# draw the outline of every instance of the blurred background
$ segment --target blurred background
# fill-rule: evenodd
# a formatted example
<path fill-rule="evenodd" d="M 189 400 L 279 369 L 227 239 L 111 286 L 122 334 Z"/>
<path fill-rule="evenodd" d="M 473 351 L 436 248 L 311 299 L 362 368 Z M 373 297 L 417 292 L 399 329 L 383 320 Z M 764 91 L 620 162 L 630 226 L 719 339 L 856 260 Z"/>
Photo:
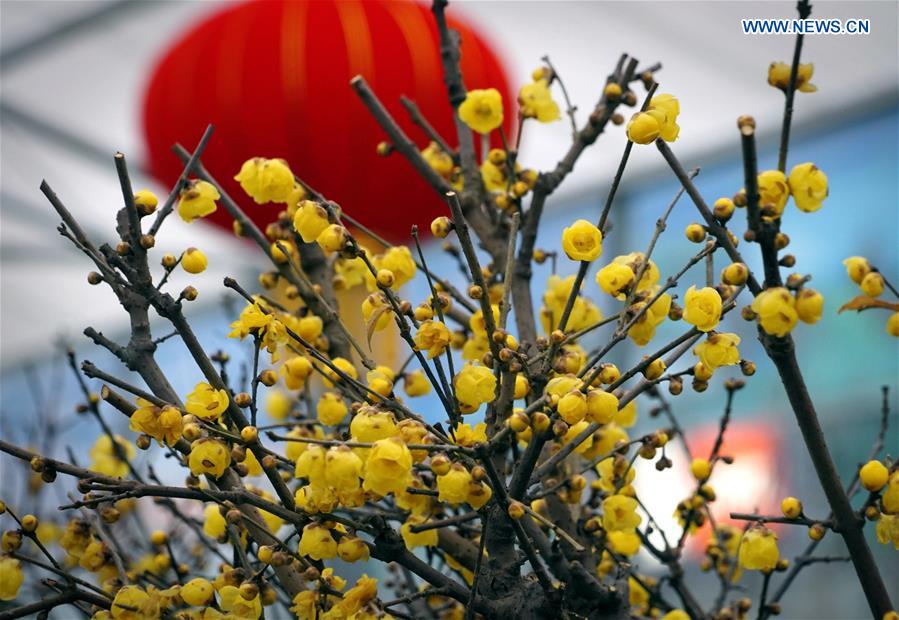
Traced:
<path fill-rule="evenodd" d="M 445 136 L 451 135 L 433 29 L 425 6 L 398 2 L 183 2 L 3 0 L 0 7 L 0 405 L 2 436 L 59 454 L 65 445 L 83 453 L 99 433 L 93 421 L 73 413 L 79 390 L 60 347 L 72 346 L 79 357 L 127 377 L 129 373 L 80 334 L 88 324 L 114 338 L 127 338 L 127 318 L 108 291 L 85 282 L 90 266 L 55 230 L 57 218 L 37 188 L 45 178 L 96 241 L 114 240 L 114 214 L 122 202 L 111 154 L 120 149 L 127 155 L 135 186 L 166 196 L 182 165 L 168 149 L 177 140 L 191 150 L 209 121 L 217 127 L 204 159 L 215 177 L 227 182 L 250 156 L 286 157 L 296 173 L 366 224 L 397 241 L 407 241 L 410 224 L 425 226 L 441 208 L 396 157 L 380 159 L 373 152 L 382 135 L 346 85 L 350 77 L 361 73 L 422 149 L 428 142 L 406 119 L 398 95 L 413 98 Z M 824 317 L 815 327 L 800 324 L 795 332 L 799 357 L 841 473 L 847 481 L 878 433 L 882 384 L 891 386 L 891 404 L 896 412 L 899 344 L 884 333 L 885 313 L 837 314 L 839 305 L 858 294 L 840 262 L 849 255 L 864 255 L 895 281 L 899 278 L 899 107 L 897 4 L 892 2 L 815 3 L 813 18 L 870 18 L 868 36 L 808 36 L 802 58 L 815 64 L 816 94 L 797 93 L 789 166 L 812 160 L 829 175 L 830 195 L 821 211 L 808 215 L 790 207 L 783 220 L 800 273 L 809 273 L 826 300 Z M 454 3 L 449 12 L 462 32 L 467 86 L 499 88 L 505 95 L 507 118 L 514 118 L 514 95 L 547 53 L 574 101 L 579 126 L 585 121 L 621 52 L 630 53 L 644 68 L 661 61 L 660 90 L 679 97 L 681 134 L 672 147 L 686 167 L 700 167 L 697 184 L 709 202 L 740 190 L 743 176 L 735 118 L 744 113 L 757 118 L 760 169 L 775 168 L 784 96 L 765 82 L 769 62 L 791 60 L 793 36 L 743 36 L 739 19 L 793 17 L 794 2 L 469 2 Z M 735 425 L 724 450 L 739 457 L 719 487 L 721 510 L 775 510 L 782 495 L 800 496 L 811 515 L 827 509 L 776 376 L 749 329 L 733 318 L 733 329 L 745 337 L 740 352 L 760 369 L 736 399 Z M 226 340 L 227 324 L 240 309 L 219 284 L 225 274 L 250 283 L 264 266 L 257 251 L 233 236 L 226 219 L 190 224 L 169 217 L 155 249 L 159 256 L 195 245 L 206 252 L 210 266 L 200 277 L 175 272 L 171 291 L 193 283 L 201 294 L 188 313 L 208 350 L 228 350 L 237 369 L 250 358 L 251 348 Z M 679 186 L 654 148 L 635 148 L 612 213 L 614 227 L 596 269 L 616 255 L 645 249 L 657 219 Z M 626 140 L 623 127 L 610 126 L 550 201 L 537 246 L 556 250 L 563 226 L 580 217 L 595 221 Z M 864 602 L 849 565 L 827 563 L 804 572 L 784 603 L 784 618 L 865 618 Z M 718 374 L 708 393 L 698 397 L 688 389 L 671 404 L 696 446 L 710 443 L 725 401 Z M 521 162 L 534 169 L 549 170 L 568 148 L 572 132 L 565 118 L 550 125 L 526 124 L 521 143 Z M 681 233 L 698 216 L 686 198 L 676 208 L 654 257 L 666 277 L 696 252 Z M 674 469 L 652 476 L 650 508 L 663 526 L 677 532 L 671 513 L 690 485 L 681 462 Z M 186 394 L 201 377 L 174 339 L 161 344 L 157 355 L 178 390 Z M 458 276 L 455 259 L 430 241 L 425 254 L 435 271 Z M 869 534 L 888 581 L 899 582 L 899 560 Z M 782 552 L 793 556 L 807 544 L 804 530 L 781 530 Z M 276 217 L 277 207 L 253 204 L 233 194 L 262 223 Z M 2 458 L 4 487 L 21 494 L 21 476 Z M 637 433 L 653 428 L 650 400 L 641 403 Z M 591 272 L 584 290 L 607 312 L 613 308 L 595 286 Z M 613 362 L 631 364 L 645 352 L 628 343 Z M 695 579 L 706 601 L 717 591 L 714 576 Z M 425 282 L 415 282 L 405 292 L 413 301 L 425 298 Z M 827 555 L 844 553 L 833 535 L 822 547 Z M 536 283 L 553 273 L 549 260 L 534 271 Z M 677 334 L 678 326 L 665 323 L 656 342 Z M 887 449 L 896 452 L 899 424 L 887 435 Z M 556 273 L 573 274 L 576 266 L 562 257 Z M 608 336 L 601 331 L 583 344 L 588 348 Z M 651 560 L 640 557 L 641 569 L 653 571 Z M 420 413 L 437 415 L 426 400 Z M 127 435 L 127 423 L 111 419 Z"/>

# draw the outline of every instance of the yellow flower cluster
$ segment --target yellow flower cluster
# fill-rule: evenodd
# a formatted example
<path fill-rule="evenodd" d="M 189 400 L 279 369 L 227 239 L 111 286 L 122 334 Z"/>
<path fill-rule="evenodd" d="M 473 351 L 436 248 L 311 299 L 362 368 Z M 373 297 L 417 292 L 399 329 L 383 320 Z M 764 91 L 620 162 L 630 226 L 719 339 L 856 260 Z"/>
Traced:
<path fill-rule="evenodd" d="M 549 81 L 541 72 L 538 77 L 531 82 L 522 86 L 518 94 L 519 112 L 522 118 L 533 118 L 542 123 L 552 122 L 560 118 L 559 106 L 552 98 Z"/>
<path fill-rule="evenodd" d="M 676 121 L 680 111 L 678 99 L 670 94 L 661 94 L 653 97 L 650 101 L 646 111 L 637 113 L 632 117 L 627 126 L 628 139 L 637 144 L 648 144 L 659 138 L 667 142 L 672 142 L 676 140 L 679 134 L 679 126 Z"/>

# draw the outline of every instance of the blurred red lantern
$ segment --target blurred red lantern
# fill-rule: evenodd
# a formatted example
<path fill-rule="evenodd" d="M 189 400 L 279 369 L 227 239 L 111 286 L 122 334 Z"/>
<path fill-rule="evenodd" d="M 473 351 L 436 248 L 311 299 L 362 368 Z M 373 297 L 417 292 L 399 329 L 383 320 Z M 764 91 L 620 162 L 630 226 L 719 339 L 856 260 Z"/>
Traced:
<path fill-rule="evenodd" d="M 445 212 L 445 206 L 398 156 L 378 157 L 375 148 L 384 135 L 347 84 L 354 75 L 361 73 L 407 133 L 423 148 L 428 139 L 410 122 L 398 99 L 403 93 L 415 101 L 438 132 L 454 145 L 455 131 L 443 80 L 437 31 L 428 7 L 411 0 L 257 0 L 229 6 L 202 21 L 172 44 L 152 74 L 144 99 L 144 124 L 151 170 L 162 183 L 173 184 L 183 167 L 169 149 L 177 141 L 191 149 L 209 122 L 217 128 L 202 160 L 233 197 L 247 203 L 233 178 L 243 161 L 253 156 L 284 157 L 299 176 L 360 220 L 393 239 L 407 239 L 413 222 L 426 231 L 432 218 Z M 468 25 L 456 18 L 448 21 L 462 36 L 462 68 L 468 88 L 495 87 L 502 93 L 508 109 L 512 104 L 504 71 L 495 51 Z M 248 204 L 247 211 L 259 224 L 273 220 L 278 206 Z M 210 220 L 231 227 L 228 215 L 220 208 Z"/>

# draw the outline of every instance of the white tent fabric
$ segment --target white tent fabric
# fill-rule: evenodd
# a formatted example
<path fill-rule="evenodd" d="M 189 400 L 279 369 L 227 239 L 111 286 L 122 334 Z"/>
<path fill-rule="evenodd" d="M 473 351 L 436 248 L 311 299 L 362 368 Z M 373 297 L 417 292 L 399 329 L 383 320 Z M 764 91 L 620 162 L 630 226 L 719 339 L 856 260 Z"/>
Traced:
<path fill-rule="evenodd" d="M 155 57 L 190 24 L 222 6 L 219 2 L 28 1 L 2 1 L 0 27 L 2 142 L 0 147 L 2 256 L 0 260 L 3 369 L 48 352 L 58 334 L 76 335 L 89 323 L 112 333 L 127 326 L 110 293 L 89 287 L 84 278 L 90 266 L 54 232 L 56 220 L 37 188 L 45 177 L 91 233 L 112 238 L 113 214 L 121 200 L 112 162 L 113 151 L 124 150 L 136 171 L 144 157 L 139 114 L 144 82 Z M 794 2 L 468 2 L 455 3 L 450 10 L 462 13 L 490 37 L 505 59 L 513 82 L 524 82 L 543 54 L 549 54 L 585 120 L 611 67 L 624 50 L 647 64 L 662 61 L 661 92 L 675 93 L 681 101 L 681 137 L 673 147 L 686 162 L 736 145 L 735 117 L 753 113 L 763 134 L 777 132 L 783 105 L 781 94 L 765 85 L 768 62 L 790 59 L 793 36 L 744 36 L 740 30 L 740 18 L 794 17 Z M 869 18 L 873 29 L 868 36 L 807 36 L 804 58 L 815 63 L 818 94 L 799 97 L 798 105 L 804 119 L 833 116 L 867 98 L 896 94 L 897 4 L 880 2 L 816 3 L 814 17 Z M 192 244 L 206 249 L 211 263 L 206 282 L 218 282 L 223 274 L 246 273 L 248 258 L 230 236 L 200 225 L 189 226 L 171 217 L 157 247 L 177 253 Z M 601 186 L 612 176 L 624 142 L 621 128 L 615 128 L 583 157 L 557 200 Z M 528 128 L 523 139 L 523 162 L 539 169 L 551 168 L 567 148 L 571 135 L 566 122 Z M 637 149 L 628 176 L 658 170 L 658 156 L 653 149 Z M 136 173 L 135 185 L 166 191 Z"/>

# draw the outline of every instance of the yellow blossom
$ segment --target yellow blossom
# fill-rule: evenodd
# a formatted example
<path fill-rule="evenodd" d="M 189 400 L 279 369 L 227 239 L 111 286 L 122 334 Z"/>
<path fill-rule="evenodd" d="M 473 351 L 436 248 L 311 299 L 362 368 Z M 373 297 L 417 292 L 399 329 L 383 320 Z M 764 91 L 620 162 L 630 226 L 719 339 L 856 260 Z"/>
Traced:
<path fill-rule="evenodd" d="M 145 189 L 137 191 L 134 195 L 134 201 L 136 206 L 146 208 L 147 212 L 152 212 L 158 206 L 158 198 L 152 191 Z"/>
<path fill-rule="evenodd" d="M 420 350 L 428 352 L 428 359 L 432 359 L 444 352 L 449 344 L 451 337 L 449 330 L 445 324 L 439 321 L 431 320 L 426 320 L 420 324 L 418 330 L 415 335 L 414 340 L 416 347 Z"/>
<path fill-rule="evenodd" d="M 575 424 L 583 420 L 588 411 L 587 396 L 578 390 L 574 390 L 562 396 L 557 405 L 557 411 L 560 417 L 568 424 Z"/>
<path fill-rule="evenodd" d="M 613 394 L 600 389 L 594 389 L 587 392 L 587 416 L 591 422 L 605 424 L 611 421 L 617 412 L 619 401 L 617 397 Z"/>
<path fill-rule="evenodd" d="M 886 514 L 882 514 L 877 522 L 876 528 L 876 536 L 879 542 L 886 545 L 891 543 L 897 551 L 899 548 L 899 516 Z"/>
<path fill-rule="evenodd" d="M 880 461 L 874 460 L 870 460 L 865 465 L 860 468 L 859 475 L 860 482 L 865 489 L 873 493 L 879 492 L 887 483 L 889 479 L 889 470 Z"/>
<path fill-rule="evenodd" d="M 660 94 L 653 97 L 650 101 L 648 109 L 648 113 L 656 118 L 659 124 L 660 131 L 659 136 L 667 142 L 672 142 L 676 140 L 679 134 L 679 127 L 676 122 L 680 111 L 678 99 L 670 94 Z"/>
<path fill-rule="evenodd" d="M 891 474 L 886 491 L 882 492 L 881 500 L 883 511 L 888 514 L 899 514 L 899 470 Z"/>
<path fill-rule="evenodd" d="M 215 591 L 214 587 L 207 579 L 201 578 L 194 578 L 186 583 L 182 586 L 179 593 L 184 602 L 192 606 L 202 606 L 208 604 L 213 598 Z"/>
<path fill-rule="evenodd" d="M 445 152 L 437 143 L 432 141 L 426 148 L 421 151 L 421 155 L 430 166 L 441 176 L 448 179 L 454 169 L 454 163 L 451 155 Z"/>
<path fill-rule="evenodd" d="M 202 273 L 206 269 L 208 262 L 206 255 L 200 250 L 194 247 L 189 247 L 183 254 L 181 260 L 181 266 L 187 273 L 194 274 Z"/>
<path fill-rule="evenodd" d="M 466 364 L 454 378 L 454 385 L 458 401 L 471 407 L 477 407 L 484 403 L 492 402 L 495 397 L 496 379 L 491 369 L 481 366 Z"/>
<path fill-rule="evenodd" d="M 12 601 L 17 597 L 19 589 L 23 581 L 23 573 L 18 559 L 4 555 L 0 557 L 0 601 Z"/>
<path fill-rule="evenodd" d="M 598 271 L 596 275 L 596 280 L 602 290 L 615 298 L 624 291 L 635 279 L 635 273 L 629 266 L 616 262 L 612 262 Z"/>
<path fill-rule="evenodd" d="M 451 468 L 449 472 L 443 475 L 437 477 L 438 500 L 442 502 L 446 502 L 452 505 L 456 505 L 466 501 L 469 493 L 469 486 L 472 481 L 471 473 L 461 464 L 455 463 Z"/>
<path fill-rule="evenodd" d="M 244 597 L 238 587 L 231 585 L 225 585 L 219 591 L 220 605 L 221 609 L 228 613 L 225 618 L 238 620 L 255 620 L 261 616 L 262 612 L 262 605 L 258 594 L 249 600 Z"/>
<path fill-rule="evenodd" d="M 346 405 L 340 395 L 334 392 L 325 392 L 319 399 L 316 408 L 317 419 L 323 424 L 333 426 L 340 424 L 345 417 L 348 410 Z"/>
<path fill-rule="evenodd" d="M 580 219 L 574 222 L 571 226 L 564 229 L 562 236 L 562 246 L 569 259 L 580 261 L 592 261 L 599 257 L 602 251 L 602 234 L 597 227 L 587 220 Z"/>
<path fill-rule="evenodd" d="M 631 117 L 626 129 L 627 135 L 629 140 L 637 144 L 649 144 L 659 137 L 661 131 L 661 127 L 657 118 L 647 112 L 638 112 Z"/>
<path fill-rule="evenodd" d="M 392 290 L 397 290 L 405 284 L 413 279 L 416 273 L 417 268 L 414 260 L 408 247 L 404 246 L 392 246 L 383 253 L 373 257 L 372 262 L 377 270 L 385 269 L 391 272 L 394 276 L 394 282 L 391 286 Z M 374 290 L 374 278 L 370 273 L 366 273 L 366 277 L 370 290 Z"/>
<path fill-rule="evenodd" d="M 413 459 L 412 455 L 405 443 L 397 436 L 376 441 L 368 454 L 364 470 L 364 488 L 386 497 L 390 493 L 398 494 L 404 491 L 411 482 L 411 474 Z"/>
<path fill-rule="evenodd" d="M 843 263 L 846 267 L 850 279 L 857 284 L 860 284 L 864 278 L 871 270 L 871 266 L 866 258 L 858 256 L 853 256 L 845 259 Z"/>
<path fill-rule="evenodd" d="M 798 208 L 804 212 L 813 212 L 819 210 L 828 194 L 828 180 L 826 174 L 810 162 L 797 165 L 791 171 L 788 178 L 789 190 Z"/>
<path fill-rule="evenodd" d="M 135 446 L 120 436 L 115 434 L 115 446 L 108 434 L 102 434 L 97 439 L 89 452 L 91 459 L 90 470 L 112 477 L 123 477 L 127 475 L 129 470 L 128 463 L 122 457 L 131 460 L 135 454 Z"/>
<path fill-rule="evenodd" d="M 320 205 L 313 201 L 307 200 L 303 200 L 299 204 L 293 218 L 294 229 L 298 232 L 305 243 L 310 243 L 315 242 L 318 237 L 330 224 L 327 211 Z"/>
<path fill-rule="evenodd" d="M 635 499 L 624 495 L 616 494 L 605 498 L 602 503 L 603 513 L 603 527 L 607 532 L 616 531 L 626 531 L 631 530 L 639 525 L 642 520 L 641 516 L 635 513 L 638 505 Z"/>
<path fill-rule="evenodd" d="M 671 307 L 672 301 L 671 297 L 666 293 L 662 293 L 629 329 L 627 334 L 634 342 L 640 346 L 644 346 L 654 337 L 656 328 L 667 318 Z M 632 306 L 638 314 L 646 304 L 646 302 L 639 302 Z M 652 292 L 650 298 L 656 296 Z"/>
<path fill-rule="evenodd" d="M 223 537 L 227 530 L 227 523 L 222 515 L 218 504 L 208 504 L 204 510 L 204 519 L 203 530 L 205 534 L 215 539 L 219 539 Z"/>
<path fill-rule="evenodd" d="M 262 204 L 270 202 L 286 203 L 294 190 L 295 184 L 294 176 L 286 162 L 282 159 L 268 159 L 260 157 L 255 157 L 244 162 L 239 172 L 233 179 L 239 182 L 243 190 L 258 204 Z"/>
<path fill-rule="evenodd" d="M 683 317 L 685 321 L 693 325 L 700 331 L 707 332 L 715 328 L 720 321 L 722 310 L 722 301 L 718 291 L 708 286 L 698 290 L 692 285 L 685 294 L 685 304 Z"/>
<path fill-rule="evenodd" d="M 296 460 L 295 473 L 295 478 L 306 478 L 312 486 L 317 487 L 326 486 L 325 467 L 326 450 L 323 446 L 312 444 L 307 447 Z"/>
<path fill-rule="evenodd" d="M 633 530 L 622 530 L 620 531 L 613 531 L 607 532 L 607 537 L 609 545 L 612 551 L 621 555 L 628 556 L 634 556 L 640 549 L 642 542 L 638 534 Z"/>
<path fill-rule="evenodd" d="M 763 291 L 752 301 L 751 308 L 758 316 L 759 324 L 767 334 L 779 337 L 783 337 L 795 327 L 798 317 L 795 307 L 795 300 L 788 290 L 782 287 L 775 287 Z"/>
<path fill-rule="evenodd" d="M 401 526 L 400 531 L 405 544 L 408 549 L 424 546 L 430 547 L 438 545 L 438 530 L 435 528 L 428 529 L 417 533 L 411 530 L 412 525 L 420 525 L 426 523 L 427 519 L 420 515 L 411 514 Z"/>
<path fill-rule="evenodd" d="M 281 374 L 284 375 L 287 388 L 293 390 L 303 388 L 306 381 L 313 371 L 313 367 L 308 358 L 299 355 L 285 361 L 281 369 Z"/>
<path fill-rule="evenodd" d="M 627 404 L 617 410 L 613 418 L 613 422 L 617 425 L 623 428 L 629 428 L 635 425 L 637 420 L 637 405 L 636 400 L 630 400 Z"/>
<path fill-rule="evenodd" d="M 790 188 L 784 173 L 778 170 L 768 170 L 758 174 L 757 178 L 759 199 L 759 206 L 764 208 L 767 207 L 769 211 L 766 215 L 771 218 L 777 218 L 782 214 L 787 201 L 790 195 Z"/>
<path fill-rule="evenodd" d="M 266 395 L 265 404 L 265 410 L 272 419 L 280 421 L 287 419 L 291 409 L 292 402 L 289 396 L 284 392 L 280 390 L 269 390 Z"/>
<path fill-rule="evenodd" d="M 482 134 L 486 134 L 499 127 L 503 121 L 503 105 L 501 93 L 493 88 L 472 90 L 468 91 L 465 99 L 458 108 L 459 118 L 471 129 Z"/>
<path fill-rule="evenodd" d="M 899 337 L 899 312 L 893 312 L 886 322 L 885 330 L 889 335 L 895 337 Z"/>
<path fill-rule="evenodd" d="M 818 291 L 808 288 L 802 288 L 796 295 L 796 301 L 795 308 L 799 319 L 808 324 L 813 324 L 820 320 L 823 313 L 824 298 Z"/>
<path fill-rule="evenodd" d="M 876 298 L 882 294 L 884 289 L 884 279 L 880 273 L 873 271 L 864 276 L 859 286 L 864 294 L 867 296 Z"/>
<path fill-rule="evenodd" d="M 343 250 L 349 237 L 348 232 L 341 224 L 331 224 L 320 233 L 316 240 L 319 246 L 326 252 L 332 253 Z"/>
<path fill-rule="evenodd" d="M 337 446 L 329 449 L 325 459 L 325 480 L 327 484 L 340 492 L 347 492 L 352 491 L 359 487 L 363 464 L 362 458 L 345 446 Z"/>
<path fill-rule="evenodd" d="M 426 395 L 431 392 L 432 387 L 423 370 L 416 370 L 406 374 L 404 378 L 404 390 L 409 397 L 417 397 Z"/>
<path fill-rule="evenodd" d="M 479 510 L 492 498 L 492 489 L 486 484 L 482 482 L 472 482 L 469 486 L 469 493 L 466 500 L 473 509 Z"/>
<path fill-rule="evenodd" d="M 368 545 L 361 539 L 355 536 L 351 536 L 347 535 L 340 538 L 337 548 L 337 553 L 341 560 L 352 563 L 361 560 L 368 561 L 370 553 Z"/>
<path fill-rule="evenodd" d="M 469 447 L 479 443 L 484 443 L 487 441 L 486 430 L 486 423 L 479 423 L 474 426 L 466 423 L 460 423 L 455 428 L 455 442 L 457 445 Z"/>
<path fill-rule="evenodd" d="M 181 191 L 177 205 L 177 209 L 180 216 L 184 221 L 189 223 L 198 218 L 208 216 L 217 209 L 216 201 L 220 199 L 220 195 L 216 187 L 206 181 L 198 180 L 190 180 Z"/>
<path fill-rule="evenodd" d="M 740 337 L 732 333 L 715 333 L 692 349 L 704 366 L 713 371 L 721 366 L 732 365 L 739 363 L 739 352 L 737 348 L 741 341 Z"/>
<path fill-rule="evenodd" d="M 325 376 L 323 380 L 324 385 L 329 388 L 333 388 L 335 383 L 344 383 L 344 374 L 352 379 L 358 379 L 358 372 L 354 364 L 348 359 L 341 357 L 335 357 L 330 361 L 336 370 L 330 367 L 326 367 L 324 371 Z"/>
<path fill-rule="evenodd" d="M 792 65 L 782 62 L 773 62 L 769 65 L 768 74 L 768 83 L 772 86 L 784 91 L 788 91 L 790 82 L 792 70 Z M 814 70 L 813 63 L 802 64 L 801 62 L 798 67 L 795 85 L 797 90 L 804 92 L 813 92 L 817 91 L 817 87 L 810 83 Z"/>
<path fill-rule="evenodd" d="M 197 417 L 207 421 L 216 421 L 227 408 L 229 404 L 229 399 L 228 392 L 224 389 L 216 390 L 212 386 L 205 382 L 200 382 L 195 387 L 194 391 L 188 394 L 185 406 L 187 412 Z"/>
<path fill-rule="evenodd" d="M 328 528 L 318 523 L 310 523 L 304 527 L 302 535 L 299 544 L 298 554 L 310 557 L 315 560 L 329 559 L 337 556 L 337 543 Z"/>
<path fill-rule="evenodd" d="M 560 119 L 559 105 L 552 99 L 548 81 L 543 78 L 524 85 L 520 90 L 518 95 L 519 109 L 522 118 L 535 118 L 542 123 L 547 123 Z"/>
<path fill-rule="evenodd" d="M 397 435 L 399 431 L 392 413 L 377 410 L 370 407 L 362 407 L 354 416 L 350 425 L 350 435 L 356 441 L 370 443 Z"/>
<path fill-rule="evenodd" d="M 742 568 L 749 570 L 759 570 L 768 571 L 774 569 L 779 558 L 776 534 L 765 526 L 753 526 L 744 533 L 739 549 L 739 562 Z"/>
<path fill-rule="evenodd" d="M 126 585 L 118 590 L 113 601 L 110 609 L 112 617 L 118 620 L 144 620 L 146 617 L 154 617 L 152 601 L 150 595 L 138 586 L 130 585 Z"/>
<path fill-rule="evenodd" d="M 215 478 L 220 477 L 231 462 L 231 453 L 223 442 L 217 439 L 207 438 L 202 438 L 192 442 L 189 458 L 189 467 L 193 475 L 198 476 L 202 474 L 208 474 Z"/>

